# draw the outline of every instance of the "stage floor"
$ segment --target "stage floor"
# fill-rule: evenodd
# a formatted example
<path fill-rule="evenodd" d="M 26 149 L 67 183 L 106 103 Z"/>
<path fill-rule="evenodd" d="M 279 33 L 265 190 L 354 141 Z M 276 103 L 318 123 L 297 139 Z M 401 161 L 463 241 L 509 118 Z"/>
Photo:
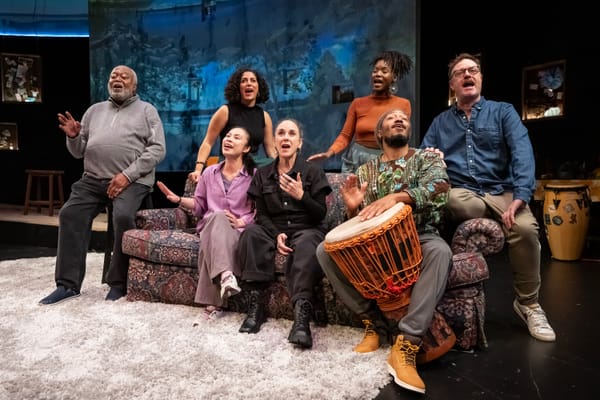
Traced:
<path fill-rule="evenodd" d="M 20 205 L 0 204 L 0 242 L 7 244 L 22 245 L 33 245 L 45 247 L 55 248 L 57 243 L 58 229 L 58 210 L 54 210 L 54 216 L 48 216 L 48 208 L 42 208 L 40 213 L 35 207 L 30 209 L 28 215 L 24 215 L 24 206 Z M 106 233 L 107 227 L 107 213 L 101 213 L 94 220 L 92 226 L 92 236 L 89 249 L 94 250 L 103 251 L 105 246 Z"/>
<path fill-rule="evenodd" d="M 462 399 L 539 399 L 548 400 L 572 398 L 583 399 L 600 398 L 600 389 L 596 382 L 600 374 L 600 370 L 596 361 L 599 357 L 595 336 L 597 307 L 600 302 L 600 292 L 596 289 L 600 278 L 599 264 L 585 259 L 574 262 L 560 262 L 550 257 L 547 247 L 543 245 L 542 254 L 540 300 L 557 334 L 557 342 L 547 343 L 533 339 L 512 309 L 512 274 L 506 251 L 488 258 L 491 278 L 485 282 L 486 292 L 486 333 L 490 347 L 470 353 L 451 351 L 439 359 L 419 367 L 419 373 L 427 385 L 427 394 L 422 396 L 409 392 L 392 383 L 386 384 L 375 400 L 425 399 L 429 400 Z M 0 205 L 0 260 L 32 257 L 55 256 L 58 218 L 34 211 L 27 216 L 22 215 L 23 207 Z M 101 241 L 106 239 L 106 214 L 101 214 L 94 223 L 93 241 Z M 385 365 L 374 365 L 373 368 L 385 368 Z M 390 351 L 388 347 L 379 351 Z"/>

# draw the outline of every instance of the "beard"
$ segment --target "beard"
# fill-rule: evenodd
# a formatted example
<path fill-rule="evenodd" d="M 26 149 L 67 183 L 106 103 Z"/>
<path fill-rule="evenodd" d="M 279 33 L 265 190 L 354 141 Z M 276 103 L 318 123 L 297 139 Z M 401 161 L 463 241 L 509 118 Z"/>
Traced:
<path fill-rule="evenodd" d="M 386 144 L 392 148 L 400 148 L 405 146 L 409 143 L 410 135 L 408 135 L 396 134 L 396 135 L 389 137 L 384 137 L 383 140 Z"/>
<path fill-rule="evenodd" d="M 121 103 L 127 99 L 133 96 L 133 92 L 131 89 L 125 88 L 121 89 L 118 91 L 113 90 L 109 87 L 109 94 L 112 99 L 119 103 Z"/>

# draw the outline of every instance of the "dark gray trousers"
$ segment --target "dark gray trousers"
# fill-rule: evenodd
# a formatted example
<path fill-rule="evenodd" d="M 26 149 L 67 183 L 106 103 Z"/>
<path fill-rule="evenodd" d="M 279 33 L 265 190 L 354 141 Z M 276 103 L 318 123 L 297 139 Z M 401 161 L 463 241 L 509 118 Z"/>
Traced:
<path fill-rule="evenodd" d="M 292 305 L 297 299 L 302 298 L 313 301 L 313 290 L 315 286 L 323 278 L 323 273 L 317 260 L 315 251 L 317 246 L 324 238 L 324 233 L 317 229 L 304 229 L 288 234 L 289 241 L 294 250 L 287 258 L 284 272 L 286 279 L 286 284 Z M 269 235 L 262 225 L 254 224 L 249 226 L 242 232 L 239 243 L 239 254 L 242 267 L 242 281 L 271 282 L 275 277 L 275 262 L 276 243 L 274 238 Z"/>
<path fill-rule="evenodd" d="M 55 278 L 56 284 L 80 291 L 86 270 L 86 257 L 91 237 L 93 219 L 112 201 L 113 213 L 112 212 L 114 235 L 113 253 L 106 280 L 111 287 L 116 287 L 126 290 L 129 256 L 122 254 L 122 235 L 126 230 L 135 228 L 135 215 L 143 200 L 152 191 L 150 187 L 136 183 L 130 184 L 117 198 L 110 200 L 106 192 L 110 179 L 98 180 L 85 175 L 72 185 L 70 197 L 59 212 L 59 228 Z"/>

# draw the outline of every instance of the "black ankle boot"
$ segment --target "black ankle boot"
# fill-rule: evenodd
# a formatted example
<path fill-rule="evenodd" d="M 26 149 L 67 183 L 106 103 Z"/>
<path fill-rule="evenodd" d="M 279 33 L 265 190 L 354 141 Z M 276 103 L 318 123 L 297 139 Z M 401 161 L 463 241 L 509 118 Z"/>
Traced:
<path fill-rule="evenodd" d="M 248 294 L 248 307 L 247 316 L 240 327 L 239 332 L 244 333 L 257 333 L 260 329 L 261 325 L 265 322 L 266 318 L 264 307 L 262 299 L 262 291 L 258 290 L 250 290 Z"/>
<path fill-rule="evenodd" d="M 310 328 L 310 322 L 313 311 L 312 303 L 306 299 L 299 299 L 295 302 L 294 311 L 294 322 L 288 337 L 289 342 L 305 348 L 312 348 L 312 338 Z"/>

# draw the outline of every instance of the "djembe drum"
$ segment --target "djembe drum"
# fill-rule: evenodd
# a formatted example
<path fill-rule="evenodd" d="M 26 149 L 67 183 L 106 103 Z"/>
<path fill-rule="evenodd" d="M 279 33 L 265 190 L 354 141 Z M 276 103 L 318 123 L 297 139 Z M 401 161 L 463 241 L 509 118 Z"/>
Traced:
<path fill-rule="evenodd" d="M 581 257 L 589 225 L 591 201 L 589 187 L 584 185 L 552 184 L 544 185 L 545 192 L 544 209 L 544 223 L 548 242 L 553 259 L 568 261 L 577 260 Z"/>
<path fill-rule="evenodd" d="M 422 258 L 421 248 L 410 205 L 399 203 L 380 215 L 363 222 L 358 216 L 347 221 L 330 231 L 325 237 L 324 248 L 333 259 L 344 274 L 363 297 L 375 300 L 388 319 L 399 320 L 406 314 L 410 300 L 410 295 L 412 287 L 419 277 Z M 420 364 L 434 360 L 449 351 L 456 342 L 456 336 L 441 314 L 436 311 L 429 329 L 425 335 L 416 361 Z"/>
<path fill-rule="evenodd" d="M 415 283 L 419 276 L 422 257 L 421 248 L 410 206 L 399 203 L 375 218 L 363 221 L 357 216 L 341 224 L 329 232 L 325 238 L 324 247 L 353 286 L 366 298 L 376 300 L 382 311 L 396 310 L 406 305 L 409 300 L 405 292 Z"/>

